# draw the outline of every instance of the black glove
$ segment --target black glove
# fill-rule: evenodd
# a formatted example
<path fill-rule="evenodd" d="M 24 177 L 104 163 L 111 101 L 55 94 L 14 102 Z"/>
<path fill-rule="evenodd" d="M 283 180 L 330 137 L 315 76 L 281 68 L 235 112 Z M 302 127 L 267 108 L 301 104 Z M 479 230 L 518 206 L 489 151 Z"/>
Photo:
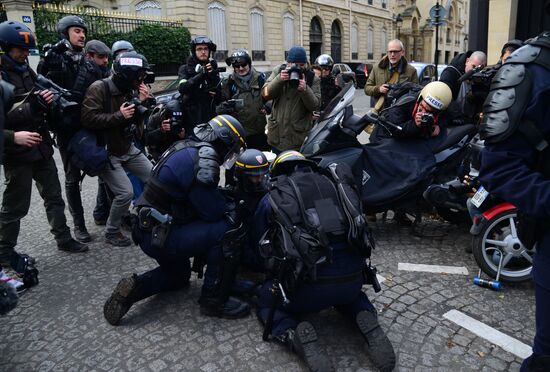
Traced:
<path fill-rule="evenodd" d="M 185 82 L 180 84 L 178 88 L 179 93 L 183 95 L 187 94 L 191 90 L 203 81 L 205 77 L 205 72 L 201 72 L 196 75 L 190 78 Z"/>
<path fill-rule="evenodd" d="M 47 66 L 47 69 L 51 71 L 58 71 L 62 70 L 63 62 L 63 57 L 62 55 L 57 53 L 52 50 L 49 50 L 45 55 L 44 59 Z"/>
<path fill-rule="evenodd" d="M 208 72 L 208 74 L 217 74 L 218 72 L 218 64 L 216 60 L 213 59 L 209 62 L 212 67 L 212 71 Z"/>

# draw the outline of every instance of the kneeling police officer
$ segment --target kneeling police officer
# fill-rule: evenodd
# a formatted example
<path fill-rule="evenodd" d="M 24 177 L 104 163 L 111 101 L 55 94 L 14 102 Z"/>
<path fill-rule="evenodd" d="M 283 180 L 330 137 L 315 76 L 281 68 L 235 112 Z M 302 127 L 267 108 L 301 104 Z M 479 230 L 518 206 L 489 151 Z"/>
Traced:
<path fill-rule="evenodd" d="M 270 191 L 260 203 L 256 216 L 257 224 L 264 224 L 265 237 L 260 244 L 260 249 L 272 271 L 273 277 L 265 283 L 260 291 L 257 316 L 265 326 L 263 339 L 272 338 L 288 347 L 302 357 L 312 371 L 334 371 L 330 361 L 317 343 L 317 335 L 311 323 L 297 320 L 305 313 L 317 312 L 333 306 L 345 316 L 355 322 L 366 342 L 366 350 L 376 367 L 384 371 L 393 370 L 395 363 L 395 354 L 391 344 L 378 323 L 376 310 L 361 288 L 364 283 L 370 283 L 379 291 L 375 269 L 366 265 L 373 243 L 361 212 L 361 204 L 350 169 L 344 165 L 331 164 L 328 170 L 318 168 L 316 164 L 295 151 L 285 151 L 278 156 L 271 166 Z"/>
<path fill-rule="evenodd" d="M 104 307 L 104 316 L 110 324 L 117 325 L 133 303 L 163 291 L 178 289 L 188 286 L 191 272 L 189 257 L 202 258 L 207 264 L 201 296 L 199 302 L 202 314 L 227 318 L 239 318 L 249 314 L 249 306 L 228 295 L 234 278 L 227 274 L 235 272 L 225 248 L 227 241 L 223 236 L 236 227 L 224 197 L 218 189 L 220 166 L 231 168 L 244 145 L 245 131 L 236 119 L 228 115 L 218 115 L 208 122 L 197 126 L 194 131 L 197 140 L 185 140 L 177 142 L 166 151 L 152 170 L 151 177 L 137 203 L 139 210 L 139 224 L 134 228 L 133 237 L 147 255 L 157 260 L 159 267 L 140 275 L 135 274 L 120 281 Z"/>

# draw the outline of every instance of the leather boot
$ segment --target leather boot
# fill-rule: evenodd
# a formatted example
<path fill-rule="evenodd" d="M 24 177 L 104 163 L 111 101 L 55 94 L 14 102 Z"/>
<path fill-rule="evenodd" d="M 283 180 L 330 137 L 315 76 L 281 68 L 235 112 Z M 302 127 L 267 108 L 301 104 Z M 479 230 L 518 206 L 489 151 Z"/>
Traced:
<path fill-rule="evenodd" d="M 88 246 L 77 241 L 71 238 L 71 239 L 65 242 L 58 244 L 58 249 L 66 252 L 73 253 L 80 253 L 85 252 L 89 250 Z"/>
<path fill-rule="evenodd" d="M 74 231 L 74 236 L 76 240 L 82 243 L 86 243 L 92 241 L 92 240 L 91 236 L 84 225 L 80 225 L 82 226 L 75 226 Z"/>
<path fill-rule="evenodd" d="M 249 315 L 250 309 L 248 304 L 239 300 L 239 299 L 232 297 L 222 298 L 226 296 L 220 296 L 217 290 L 208 290 L 203 287 L 200 299 L 199 300 L 201 315 L 217 317 L 228 319 L 236 319 L 245 317 Z"/>
<path fill-rule="evenodd" d="M 111 295 L 107 300 L 104 305 L 103 311 L 105 319 L 112 325 L 118 325 L 123 316 L 126 314 L 139 297 L 139 286 L 136 273 L 130 277 L 122 278 L 117 285 Z"/>
<path fill-rule="evenodd" d="M 391 343 L 378 323 L 377 316 L 374 312 L 363 310 L 356 315 L 356 322 L 358 327 L 366 342 L 366 351 L 374 365 L 382 372 L 391 371 L 395 368 L 396 359 L 393 347 Z"/>
<path fill-rule="evenodd" d="M 304 321 L 299 323 L 295 329 L 289 329 L 282 334 L 275 337 L 276 340 L 282 343 L 292 351 L 299 355 L 307 365 L 310 371 L 317 372 L 324 372 L 335 371 L 331 361 L 320 347 L 315 329 L 311 323 Z"/>

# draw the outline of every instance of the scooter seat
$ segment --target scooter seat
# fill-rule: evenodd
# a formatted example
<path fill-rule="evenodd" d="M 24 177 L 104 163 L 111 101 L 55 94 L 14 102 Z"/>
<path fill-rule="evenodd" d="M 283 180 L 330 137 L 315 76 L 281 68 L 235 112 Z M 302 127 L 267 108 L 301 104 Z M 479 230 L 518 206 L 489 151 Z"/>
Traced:
<path fill-rule="evenodd" d="M 476 127 L 473 125 L 463 125 L 459 126 L 446 127 L 446 135 L 444 139 L 433 149 L 433 153 L 438 153 L 444 150 L 449 148 L 457 143 L 468 134 L 472 134 L 476 132 Z"/>

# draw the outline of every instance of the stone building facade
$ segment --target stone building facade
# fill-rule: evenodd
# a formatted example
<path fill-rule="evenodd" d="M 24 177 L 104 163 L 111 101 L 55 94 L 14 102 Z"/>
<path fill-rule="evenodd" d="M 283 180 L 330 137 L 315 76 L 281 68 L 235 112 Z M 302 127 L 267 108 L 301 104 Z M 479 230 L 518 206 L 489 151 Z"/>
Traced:
<path fill-rule="evenodd" d="M 286 52 L 294 45 L 303 45 L 306 49 L 309 57 L 313 60 L 320 54 L 325 53 L 331 54 L 336 61 L 349 62 L 373 62 L 378 60 L 385 51 L 387 42 L 395 37 L 395 29 L 394 16 L 391 11 L 392 2 L 398 0 L 329 0 L 317 1 L 295 0 L 212 0 L 204 1 L 182 0 L 85 0 L 72 2 L 72 5 L 80 5 L 113 10 L 140 15 L 156 16 L 183 19 L 192 35 L 205 34 L 210 36 L 218 46 L 217 59 L 222 60 L 236 48 L 244 47 L 251 52 L 255 66 L 261 69 L 270 69 L 285 60 Z"/>
<path fill-rule="evenodd" d="M 433 62 L 436 48 L 435 27 L 430 25 L 430 8 L 435 5 L 436 0 L 396 0 L 393 5 L 392 11 L 400 16 L 403 21 L 398 31 L 399 37 L 404 43 L 407 53 L 407 59 L 425 62 Z M 444 19 L 445 25 L 439 27 L 439 41 L 438 45 L 439 55 L 439 63 L 448 63 L 456 55 L 467 50 L 469 9 L 469 0 L 440 0 L 439 3 L 445 8 L 446 14 Z"/>

